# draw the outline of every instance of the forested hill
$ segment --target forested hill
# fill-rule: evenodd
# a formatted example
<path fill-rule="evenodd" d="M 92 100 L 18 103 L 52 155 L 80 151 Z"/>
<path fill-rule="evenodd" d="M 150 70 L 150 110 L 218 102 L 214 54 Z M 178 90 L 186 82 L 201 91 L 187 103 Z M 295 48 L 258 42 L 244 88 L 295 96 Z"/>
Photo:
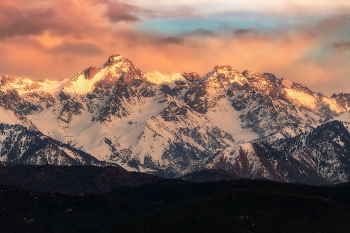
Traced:
<path fill-rule="evenodd" d="M 66 195 L 58 193 L 34 192 L 14 186 L 0 185 L 0 218 L 1 232 L 33 232 L 37 233 L 46 232 L 149 232 L 258 232 L 346 232 L 350 229 L 350 203 L 349 199 L 350 191 L 350 185 L 326 187 L 321 187 L 256 180 L 221 181 L 217 182 L 197 183 L 178 180 L 165 180 L 139 187 L 132 187 L 118 188 L 107 194 L 101 195 Z"/>

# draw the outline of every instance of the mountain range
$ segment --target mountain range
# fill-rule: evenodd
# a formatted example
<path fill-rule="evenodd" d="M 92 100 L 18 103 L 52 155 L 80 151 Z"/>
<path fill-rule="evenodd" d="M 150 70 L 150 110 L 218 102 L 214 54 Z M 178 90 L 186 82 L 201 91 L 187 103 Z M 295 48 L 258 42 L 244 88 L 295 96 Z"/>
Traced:
<path fill-rule="evenodd" d="M 112 55 L 101 67 L 90 67 L 78 73 L 73 77 L 56 81 L 45 80 L 35 81 L 24 78 L 5 76 L 0 77 L 0 162 L 5 165 L 19 164 L 28 165 L 76 165 L 115 166 L 130 171 L 146 172 L 166 178 L 181 177 L 193 180 L 206 180 L 201 176 L 214 173 L 204 171 L 220 169 L 220 176 L 259 179 L 270 179 L 278 181 L 312 184 L 333 184 L 350 181 L 350 93 L 334 94 L 330 97 L 311 91 L 306 87 L 283 78 L 279 78 L 270 73 L 259 73 L 247 70 L 242 72 L 236 71 L 230 66 L 215 66 L 213 70 L 201 77 L 196 72 L 163 74 L 155 71 L 147 73 L 140 70 L 129 60 L 119 55 Z"/>

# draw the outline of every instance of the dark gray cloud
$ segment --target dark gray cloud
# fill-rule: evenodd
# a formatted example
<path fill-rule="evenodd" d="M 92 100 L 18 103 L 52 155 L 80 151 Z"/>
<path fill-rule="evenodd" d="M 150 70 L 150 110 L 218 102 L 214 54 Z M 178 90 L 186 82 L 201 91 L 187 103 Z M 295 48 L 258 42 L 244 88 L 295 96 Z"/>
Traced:
<path fill-rule="evenodd" d="M 257 33 L 257 30 L 253 29 L 237 29 L 233 31 L 233 34 L 236 36 L 243 36 L 252 35 Z"/>
<path fill-rule="evenodd" d="M 24 4 L 22 1 L 23 7 L 20 3 L 20 0 L 12 2 L 19 4 L 11 4 L 11 1 L 4 0 L 0 0 L 0 39 L 4 39 L 17 36 L 40 35 L 47 31 L 54 35 L 71 35 L 77 38 L 81 38 L 87 35 L 92 35 L 97 34 L 101 31 L 90 17 L 81 17 L 82 11 L 75 5 L 69 4 L 65 4 L 65 1 L 50 2 L 51 4 L 44 5 L 32 4 L 34 5 Z"/>
<path fill-rule="evenodd" d="M 199 28 L 194 30 L 193 30 L 186 33 L 185 34 L 185 35 L 194 36 L 207 36 L 211 37 L 212 36 L 216 36 L 216 33 L 210 30 Z"/>
<path fill-rule="evenodd" d="M 99 46 L 95 45 L 96 44 L 81 42 L 83 43 L 76 43 L 66 42 L 62 44 L 53 48 L 52 51 L 60 53 L 71 53 L 84 56 L 93 56 L 100 55 L 104 52 L 103 51 Z"/>
<path fill-rule="evenodd" d="M 162 38 L 157 41 L 160 44 L 175 44 L 180 45 L 184 43 L 184 39 L 180 37 L 176 36 L 170 36 Z"/>
<path fill-rule="evenodd" d="M 317 23 L 312 29 L 312 31 L 319 33 L 327 34 L 335 30 L 343 30 L 346 25 L 349 25 L 350 21 L 350 14 L 348 15 L 344 15 L 338 15 L 327 18 Z"/>
<path fill-rule="evenodd" d="M 17 8 L 13 6 L 8 6 L 4 5 L 0 7 L 0 38 L 2 39 L 18 35 L 24 35 L 22 36 L 31 35 L 35 35 L 40 34 L 44 31 L 52 27 L 53 24 L 55 24 L 55 20 L 59 14 L 55 10 L 51 9 L 29 9 L 25 10 Z"/>
<path fill-rule="evenodd" d="M 341 42 L 334 42 L 332 46 L 334 49 L 339 49 L 341 50 L 346 49 L 350 49 L 350 41 L 343 41 Z"/>
<path fill-rule="evenodd" d="M 144 13 L 146 11 L 136 6 L 121 2 L 116 2 L 108 1 L 107 0 L 106 5 L 107 3 L 105 15 L 109 20 L 111 22 L 116 23 L 122 21 L 132 21 L 132 22 L 136 21 L 140 21 L 140 19 L 137 15 L 137 14 Z"/>

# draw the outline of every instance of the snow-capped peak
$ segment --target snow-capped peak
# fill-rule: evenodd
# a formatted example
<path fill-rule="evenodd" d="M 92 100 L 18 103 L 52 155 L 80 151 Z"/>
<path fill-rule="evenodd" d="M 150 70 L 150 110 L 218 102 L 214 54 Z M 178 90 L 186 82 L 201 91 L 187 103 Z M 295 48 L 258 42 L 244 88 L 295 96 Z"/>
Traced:
<path fill-rule="evenodd" d="M 222 66 L 216 65 L 214 68 L 215 71 L 218 72 L 226 72 L 233 71 L 232 67 L 230 66 Z"/>
<path fill-rule="evenodd" d="M 226 84 L 236 82 L 242 85 L 247 82 L 247 80 L 239 71 L 235 70 L 230 66 L 218 66 L 217 64 L 211 72 L 205 75 L 202 79 L 204 81 L 211 85 L 209 86 L 216 87 L 214 86 L 219 87 L 223 84 L 226 85 Z"/>
<path fill-rule="evenodd" d="M 192 72 L 190 73 L 182 73 L 182 76 L 186 79 L 190 81 L 197 81 L 201 79 L 201 78 L 196 72 Z"/>
<path fill-rule="evenodd" d="M 118 54 L 113 54 L 115 55 L 111 55 L 108 59 L 106 63 L 105 63 L 103 67 L 105 67 L 113 65 L 124 60 L 128 60 L 126 59 L 122 56 Z"/>
<path fill-rule="evenodd" d="M 63 92 L 81 95 L 90 92 L 96 88 L 103 88 L 111 85 L 115 83 L 126 84 L 130 84 L 134 79 L 146 80 L 145 74 L 135 66 L 134 66 L 132 62 L 120 55 L 111 55 L 108 60 L 101 68 L 91 67 L 77 74 L 68 85 L 64 88 Z"/>
<path fill-rule="evenodd" d="M 54 139 L 74 146 L 104 161 L 116 163 L 129 170 L 156 172 L 169 177 L 182 170 L 190 171 L 209 162 L 206 168 L 234 169 L 240 177 L 284 179 L 295 172 L 294 167 L 286 163 L 286 156 L 270 146 L 274 143 L 306 133 L 319 125 L 345 112 L 338 119 L 346 122 L 345 126 L 349 129 L 350 94 L 339 94 L 328 98 L 305 87 L 268 73 L 259 73 L 250 71 L 238 72 L 230 66 L 217 66 L 210 72 L 201 78 L 195 73 L 172 73 L 164 74 L 157 72 L 144 73 L 129 60 L 119 55 L 111 55 L 102 68 L 90 67 L 80 72 L 72 78 L 59 81 L 33 81 L 21 78 L 0 77 L 0 123 L 29 125 Z M 331 138 L 337 147 L 348 148 L 348 133 Z M 9 162 L 12 158 L 7 156 L 9 143 L 0 136 L 0 151 L 4 152 Z M 21 154 L 22 146 L 30 145 L 21 141 L 14 150 Z M 42 155 L 50 159 L 56 156 L 43 151 Z M 13 141 L 12 131 L 8 130 L 9 140 Z M 225 150 L 213 159 L 212 155 L 221 150 Z M 62 164 L 58 160 L 52 162 L 58 164 Z M 301 144 L 306 140 L 299 140 Z M 68 156 L 72 152 L 65 152 Z"/>
<path fill-rule="evenodd" d="M 113 55 L 109 57 L 115 61 L 118 61 L 124 57 L 118 54 L 115 54 L 117 55 Z"/>
<path fill-rule="evenodd" d="M 175 81 L 187 81 L 183 76 L 181 73 L 162 73 L 155 71 L 150 72 L 146 73 L 147 79 L 149 82 L 160 85 L 163 84 L 174 84 L 175 86 Z"/>

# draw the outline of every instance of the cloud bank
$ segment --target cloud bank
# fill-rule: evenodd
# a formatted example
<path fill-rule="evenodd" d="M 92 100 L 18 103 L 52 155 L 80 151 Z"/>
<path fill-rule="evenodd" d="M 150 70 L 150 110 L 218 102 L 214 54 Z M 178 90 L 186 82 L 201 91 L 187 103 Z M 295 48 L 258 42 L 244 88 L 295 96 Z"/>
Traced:
<path fill-rule="evenodd" d="M 330 95 L 334 92 L 350 92 L 350 40 L 348 36 L 350 34 L 349 7 L 348 1 L 319 1 L 317 13 L 310 4 L 295 1 L 292 7 L 288 1 L 271 1 L 261 4 L 254 0 L 248 1 L 243 5 L 237 1 L 220 1 L 213 7 L 213 1 L 197 1 L 197 5 L 183 1 L 135 1 L 91 0 L 87 1 L 79 0 L 36 0 L 27 5 L 27 0 L 1 0 L 0 6 L 0 75 L 27 77 L 33 79 L 60 79 L 70 77 L 89 66 L 100 66 L 112 54 L 118 53 L 129 59 L 143 71 L 178 72 L 197 72 L 201 75 L 211 71 L 215 65 L 230 65 L 238 71 L 251 70 L 259 72 L 270 72 L 290 80 L 306 85 L 313 90 Z"/>

